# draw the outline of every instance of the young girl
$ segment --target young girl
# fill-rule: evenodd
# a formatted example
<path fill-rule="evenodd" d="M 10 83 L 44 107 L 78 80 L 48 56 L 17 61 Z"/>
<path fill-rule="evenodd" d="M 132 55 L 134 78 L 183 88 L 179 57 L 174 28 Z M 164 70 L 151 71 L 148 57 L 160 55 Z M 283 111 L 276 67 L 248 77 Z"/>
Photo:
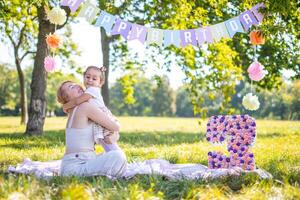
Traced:
<path fill-rule="evenodd" d="M 100 90 L 101 86 L 105 83 L 105 67 L 100 68 L 95 66 L 89 66 L 84 73 L 84 84 L 86 88 L 85 92 L 79 97 L 63 105 L 63 110 L 66 111 L 82 103 L 87 101 L 91 101 L 96 104 L 98 108 L 99 108 L 110 117 L 114 119 L 117 123 L 118 122 L 107 107 L 105 106 Z M 95 123 L 93 125 L 94 138 L 97 143 L 101 143 L 104 148 L 106 152 L 113 150 L 120 149 L 116 142 L 119 138 L 119 132 L 110 132 L 105 128 Z"/>

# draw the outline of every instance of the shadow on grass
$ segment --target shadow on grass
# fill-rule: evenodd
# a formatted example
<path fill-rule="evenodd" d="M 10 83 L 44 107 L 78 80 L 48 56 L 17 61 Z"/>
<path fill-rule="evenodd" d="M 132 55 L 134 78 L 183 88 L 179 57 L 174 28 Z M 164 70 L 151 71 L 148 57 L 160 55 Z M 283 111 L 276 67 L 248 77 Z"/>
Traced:
<path fill-rule="evenodd" d="M 39 136 L 29 136 L 19 132 L 20 133 L 1 133 L 0 136 L 0 141 L 4 140 L 3 144 L 0 145 L 0 148 L 6 147 L 7 148 L 23 149 L 26 148 L 26 149 L 44 147 L 53 147 L 62 146 L 64 145 L 65 137 L 63 133 L 63 130 L 60 130 L 56 131 L 45 131 L 43 135 Z"/>
<path fill-rule="evenodd" d="M 151 133 L 145 132 L 122 132 L 120 142 L 130 144 L 138 147 L 142 147 L 154 145 L 164 145 L 162 144 L 170 145 L 174 145 L 178 144 L 187 143 L 191 144 L 196 142 L 205 141 L 206 141 L 205 137 L 205 133 L 196 133 L 182 132 L 178 132 L 174 131 L 176 132 L 149 132 Z M 276 138 L 289 136 L 287 134 L 275 132 L 274 133 L 258 135 L 257 137 L 263 139 Z"/>
<path fill-rule="evenodd" d="M 140 147 L 146 147 L 156 145 L 176 145 L 184 143 L 190 144 L 195 143 L 201 141 L 205 141 L 205 133 L 200 133 L 178 132 L 174 131 L 170 132 L 158 132 L 121 132 L 120 142 L 125 144 L 129 144 L 133 146 Z M 45 147 L 43 146 L 51 147 L 59 145 L 64 145 L 65 139 L 64 130 L 58 130 L 54 131 L 45 131 L 43 135 L 39 136 L 28 136 L 21 133 L 0 133 L 0 140 L 13 140 L 5 144 L 0 145 L 0 147 L 8 147 L 21 149 L 24 148 Z M 282 133 L 274 132 L 274 133 L 258 135 L 258 138 L 264 139 L 271 138 L 284 137 L 288 135 Z"/>
<path fill-rule="evenodd" d="M 204 139 L 204 134 L 197 133 L 175 132 L 122 132 L 121 135 L 120 142 L 138 147 L 144 147 L 156 145 L 173 145 L 185 143 L 193 143 L 198 142 Z M 64 145 L 65 139 L 64 130 L 59 130 L 55 131 L 45 131 L 43 135 L 39 136 L 33 136 L 33 137 L 25 135 L 22 133 L 6 133 L 0 134 L 0 140 L 11 140 L 5 144 L 0 145 L 0 147 L 7 147 L 21 149 L 25 148 L 46 147 L 44 146 L 51 147 L 60 145 Z"/>
<path fill-rule="evenodd" d="M 272 133 L 262 134 L 258 133 L 257 137 L 260 138 L 268 138 L 266 139 L 271 138 L 285 137 L 289 135 L 289 134 L 280 133 L 276 132 Z"/>
<path fill-rule="evenodd" d="M 205 139 L 204 134 L 200 133 L 175 132 L 150 132 L 152 133 L 144 132 L 122 132 L 120 140 L 123 144 L 124 143 L 139 147 L 143 147 L 157 145 L 174 145 L 178 144 L 187 143 L 191 144 Z"/>
<path fill-rule="evenodd" d="M 282 181 L 286 181 L 290 183 L 291 184 L 295 184 L 296 182 L 299 186 L 300 182 L 300 171 L 299 162 L 297 161 L 294 163 L 290 163 L 289 161 L 282 158 L 275 158 L 271 159 L 271 157 L 262 167 L 263 167 L 263 169 L 271 173 L 275 180 L 276 179 Z M 281 163 L 281 165 L 277 164 L 280 163 Z"/>

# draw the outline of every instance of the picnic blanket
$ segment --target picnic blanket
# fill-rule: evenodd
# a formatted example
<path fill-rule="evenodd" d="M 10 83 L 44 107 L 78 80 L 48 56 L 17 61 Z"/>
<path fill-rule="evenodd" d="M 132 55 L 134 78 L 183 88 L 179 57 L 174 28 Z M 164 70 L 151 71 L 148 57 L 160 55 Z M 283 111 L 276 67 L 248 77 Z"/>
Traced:
<path fill-rule="evenodd" d="M 162 159 L 150 159 L 150 160 L 128 163 L 126 171 L 121 178 L 129 179 L 139 174 L 156 175 L 160 175 L 172 180 L 183 180 L 181 179 L 195 180 L 200 179 L 205 180 L 221 178 L 230 176 L 234 175 L 238 176 L 247 173 L 252 173 L 256 174 L 263 179 L 271 179 L 272 175 L 266 171 L 262 169 L 256 169 L 252 171 L 243 170 L 242 168 L 236 167 L 229 169 L 209 169 L 206 165 L 192 163 L 188 164 L 173 164 L 166 160 Z M 55 176 L 60 176 L 60 170 L 61 160 L 56 160 L 44 162 L 38 161 L 31 161 L 28 157 L 21 163 L 17 164 L 17 166 L 9 166 L 8 171 L 12 173 L 29 174 L 33 174 L 37 177 L 40 178 L 48 179 Z"/>

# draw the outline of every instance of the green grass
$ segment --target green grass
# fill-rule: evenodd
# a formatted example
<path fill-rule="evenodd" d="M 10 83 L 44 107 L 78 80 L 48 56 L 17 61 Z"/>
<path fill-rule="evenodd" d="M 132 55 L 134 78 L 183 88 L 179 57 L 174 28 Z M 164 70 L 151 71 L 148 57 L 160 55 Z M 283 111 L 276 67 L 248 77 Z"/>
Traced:
<path fill-rule="evenodd" d="M 39 137 L 28 137 L 23 135 L 25 126 L 18 126 L 19 118 L 9 117 L 0 117 L 0 199 L 14 198 L 19 199 L 137 199 L 270 199 L 300 199 L 300 122 L 260 120 L 257 121 L 258 137 L 252 150 L 255 155 L 257 166 L 266 170 L 273 175 L 274 180 L 260 180 L 256 175 L 245 175 L 238 177 L 230 177 L 216 181 L 171 181 L 159 176 L 140 175 L 128 180 L 111 181 L 104 177 L 95 177 L 81 178 L 71 177 L 67 178 L 57 177 L 48 181 L 37 179 L 33 176 L 9 174 L 6 172 L 9 165 L 15 165 L 27 157 L 33 160 L 39 160 L 43 161 L 61 159 L 64 153 L 64 128 L 67 118 L 47 118 L 45 128 L 44 135 Z M 121 127 L 121 138 L 119 143 L 125 152 L 129 162 L 154 158 L 163 158 L 175 163 L 196 163 L 207 164 L 207 151 L 221 149 L 223 148 L 211 145 L 205 140 L 205 120 L 200 127 L 196 119 L 174 118 L 128 117 L 120 117 Z M 97 147 L 97 152 L 101 152 L 103 148 Z"/>

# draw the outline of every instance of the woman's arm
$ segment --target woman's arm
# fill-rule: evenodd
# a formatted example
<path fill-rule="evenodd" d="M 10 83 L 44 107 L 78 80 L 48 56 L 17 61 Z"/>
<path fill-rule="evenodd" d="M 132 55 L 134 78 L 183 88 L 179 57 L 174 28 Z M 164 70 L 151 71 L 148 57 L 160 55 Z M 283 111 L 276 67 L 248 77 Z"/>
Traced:
<path fill-rule="evenodd" d="M 105 113 L 94 104 L 90 103 L 85 103 L 81 105 L 85 107 L 86 113 L 88 118 L 98 124 L 104 127 L 110 131 L 114 132 L 115 131 L 119 132 L 120 126 L 116 121 L 112 119 Z"/>

